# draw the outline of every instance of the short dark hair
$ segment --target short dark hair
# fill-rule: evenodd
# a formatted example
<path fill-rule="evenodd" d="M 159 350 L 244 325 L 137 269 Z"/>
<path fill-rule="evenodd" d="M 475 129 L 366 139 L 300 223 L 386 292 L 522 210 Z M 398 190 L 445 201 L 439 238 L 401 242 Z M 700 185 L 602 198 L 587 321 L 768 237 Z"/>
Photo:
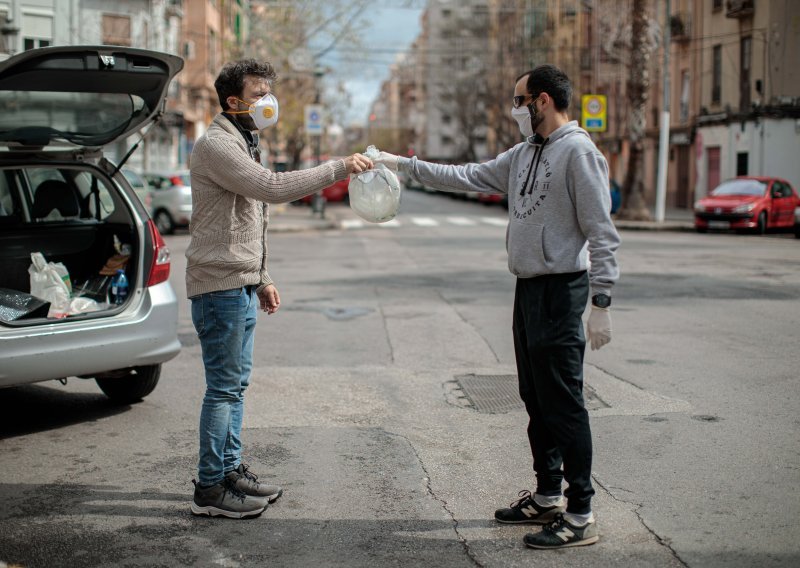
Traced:
<path fill-rule="evenodd" d="M 246 76 L 254 76 L 265 79 L 271 83 L 277 79 L 277 75 L 272 65 L 268 62 L 251 58 L 232 62 L 225 64 L 221 70 L 214 84 L 221 105 L 223 110 L 227 110 L 227 98 L 230 96 L 241 96 L 244 89 L 244 81 Z"/>
<path fill-rule="evenodd" d="M 527 75 L 526 90 L 536 98 L 541 92 L 546 92 L 554 101 L 556 109 L 560 111 L 566 110 L 569 106 L 572 95 L 572 85 L 567 75 L 560 69 L 553 65 L 545 64 L 539 66 L 520 75 L 516 80 L 517 82 Z"/>

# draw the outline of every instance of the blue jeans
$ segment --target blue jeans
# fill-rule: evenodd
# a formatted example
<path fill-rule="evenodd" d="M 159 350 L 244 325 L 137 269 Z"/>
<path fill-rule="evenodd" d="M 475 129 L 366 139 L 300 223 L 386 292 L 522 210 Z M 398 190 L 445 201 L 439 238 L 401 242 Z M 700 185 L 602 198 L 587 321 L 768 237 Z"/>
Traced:
<path fill-rule="evenodd" d="M 223 481 L 225 473 L 237 468 L 241 461 L 241 434 L 244 394 L 250 380 L 258 302 L 255 285 L 242 288 L 213 292 L 191 298 L 192 321 L 200 339 L 206 382 L 206 390 L 200 415 L 198 476 L 201 485 L 211 485 Z"/>

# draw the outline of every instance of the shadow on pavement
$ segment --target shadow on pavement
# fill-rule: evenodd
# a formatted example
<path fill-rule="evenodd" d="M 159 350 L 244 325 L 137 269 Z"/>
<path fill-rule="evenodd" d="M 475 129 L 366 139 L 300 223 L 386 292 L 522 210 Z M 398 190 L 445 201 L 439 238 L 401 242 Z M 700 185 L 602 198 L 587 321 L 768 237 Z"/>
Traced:
<path fill-rule="evenodd" d="M 60 389 L 38 385 L 26 385 L 19 387 L 0 389 L 0 440 L 23 435 L 60 428 L 69 425 L 84 422 L 88 422 L 122 413 L 132 408 L 128 405 L 115 404 L 102 393 L 84 393 L 68 392 Z"/>

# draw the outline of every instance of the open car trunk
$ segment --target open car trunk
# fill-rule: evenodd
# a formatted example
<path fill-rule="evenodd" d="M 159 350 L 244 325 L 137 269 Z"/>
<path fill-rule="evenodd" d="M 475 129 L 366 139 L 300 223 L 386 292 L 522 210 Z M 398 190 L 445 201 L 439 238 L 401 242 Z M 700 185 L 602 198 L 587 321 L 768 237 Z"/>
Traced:
<path fill-rule="evenodd" d="M 141 226 L 135 222 L 135 209 L 142 206 L 97 166 L 44 162 L 5 167 L 0 161 L 0 302 L 0 326 L 25 326 L 90 318 L 109 317 L 123 310 L 136 296 L 132 291 L 141 284 Z M 68 306 L 58 305 L 53 297 L 38 298 L 51 303 L 49 308 L 32 309 L 39 304 L 30 298 L 32 253 L 41 253 L 47 263 L 62 263 L 67 270 L 71 287 Z M 130 291 L 126 304 L 115 305 L 109 297 L 110 284 L 117 268 L 125 269 Z"/>

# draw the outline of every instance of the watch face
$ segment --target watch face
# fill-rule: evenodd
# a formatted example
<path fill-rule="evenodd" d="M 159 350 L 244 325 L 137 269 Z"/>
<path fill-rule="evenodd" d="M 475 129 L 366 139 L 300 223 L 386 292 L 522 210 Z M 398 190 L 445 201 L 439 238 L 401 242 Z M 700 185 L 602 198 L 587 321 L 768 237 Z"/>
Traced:
<path fill-rule="evenodd" d="M 611 303 L 611 297 L 605 294 L 598 294 L 592 297 L 592 303 L 596 306 L 602 308 L 608 308 Z"/>

